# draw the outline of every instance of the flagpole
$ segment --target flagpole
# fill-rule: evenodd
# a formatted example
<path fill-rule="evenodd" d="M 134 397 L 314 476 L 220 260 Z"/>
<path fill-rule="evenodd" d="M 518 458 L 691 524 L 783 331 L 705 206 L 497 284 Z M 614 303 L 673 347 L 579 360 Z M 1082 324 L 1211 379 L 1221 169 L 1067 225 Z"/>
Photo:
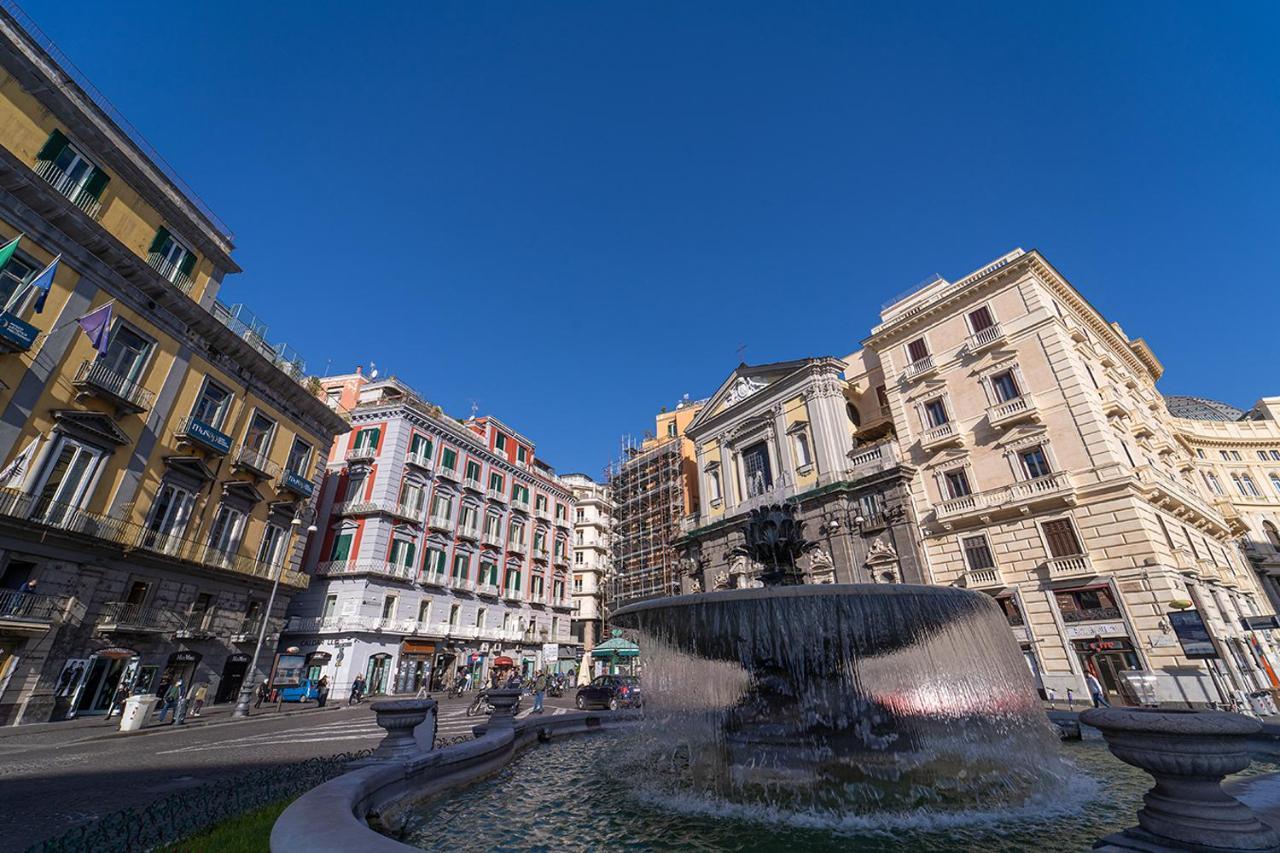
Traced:
<path fill-rule="evenodd" d="M 47 335 L 51 335 L 63 328 L 78 322 L 91 314 L 117 302 L 117 299 L 113 297 L 100 305 L 80 316 L 60 324 L 44 333 Z"/>

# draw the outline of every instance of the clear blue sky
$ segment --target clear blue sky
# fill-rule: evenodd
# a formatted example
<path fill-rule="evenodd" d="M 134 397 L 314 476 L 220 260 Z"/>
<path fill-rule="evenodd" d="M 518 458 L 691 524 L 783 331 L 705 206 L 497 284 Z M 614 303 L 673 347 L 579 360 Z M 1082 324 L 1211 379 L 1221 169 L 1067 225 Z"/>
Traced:
<path fill-rule="evenodd" d="M 472 400 L 526 434 L 557 469 L 599 474 L 624 432 L 642 433 L 660 406 L 711 392 L 735 364 L 740 343 L 750 363 L 855 350 L 884 300 L 935 272 L 954 279 L 1016 246 L 1039 249 L 1110 318 L 1149 340 L 1166 366 L 1165 393 L 1204 393 L 1241 406 L 1280 390 L 1280 293 L 1272 254 L 1279 243 L 1280 5 L 1266 4 L 929 4 L 643 2 L 385 3 L 124 2 L 70 8 L 64 0 L 26 0 L 25 7 L 236 232 L 242 274 L 228 280 L 223 297 L 248 304 L 319 370 L 346 371 L 363 362 L 400 375 L 453 414 L 466 415 Z"/>

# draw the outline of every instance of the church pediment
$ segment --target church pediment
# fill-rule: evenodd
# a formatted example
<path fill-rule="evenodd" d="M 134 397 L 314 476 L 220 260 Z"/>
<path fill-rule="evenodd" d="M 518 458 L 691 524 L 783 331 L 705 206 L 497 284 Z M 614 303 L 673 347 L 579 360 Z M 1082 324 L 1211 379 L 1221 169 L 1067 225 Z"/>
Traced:
<path fill-rule="evenodd" d="M 214 478 L 214 472 L 201 458 L 193 456 L 168 456 L 164 461 L 167 467 L 194 480 L 203 482 Z"/>
<path fill-rule="evenodd" d="M 745 402 L 754 398 L 770 386 L 812 363 L 812 358 L 784 362 L 779 362 L 753 366 L 741 364 L 733 371 L 691 423 L 687 431 L 695 431 L 702 425 Z"/>
<path fill-rule="evenodd" d="M 231 480 L 223 484 L 223 498 L 232 498 L 250 504 L 255 505 L 265 499 L 263 495 L 252 482 L 241 480 Z"/>

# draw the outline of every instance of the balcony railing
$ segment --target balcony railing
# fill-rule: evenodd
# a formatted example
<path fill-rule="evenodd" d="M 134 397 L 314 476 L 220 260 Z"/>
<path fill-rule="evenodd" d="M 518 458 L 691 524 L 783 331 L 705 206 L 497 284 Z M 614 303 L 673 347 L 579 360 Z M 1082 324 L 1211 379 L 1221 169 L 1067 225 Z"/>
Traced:
<path fill-rule="evenodd" d="M 496 584 L 490 583 L 478 583 L 476 589 L 477 594 L 490 597 L 497 597 L 499 594 L 499 588 Z"/>
<path fill-rule="evenodd" d="M 1076 610 L 1062 610 L 1061 615 L 1064 623 L 1074 623 L 1096 621 L 1114 621 L 1122 618 L 1121 611 L 1113 607 L 1100 607 Z"/>
<path fill-rule="evenodd" d="M 999 403 L 988 408 L 986 412 L 988 421 L 991 426 L 1002 428 L 1024 421 L 1038 419 L 1039 413 L 1034 398 L 1028 394 Z"/>
<path fill-rule="evenodd" d="M 975 353 L 995 344 L 1004 339 L 1005 335 L 999 323 L 993 324 L 967 337 L 967 348 L 970 353 Z"/>
<path fill-rule="evenodd" d="M 180 614 L 170 609 L 123 602 L 110 602 L 103 605 L 97 623 L 98 629 L 103 632 L 140 633 L 175 633 L 182 627 L 183 619 Z"/>
<path fill-rule="evenodd" d="M 950 519 L 987 513 L 998 510 L 1016 508 L 1028 503 L 1056 500 L 1075 494 L 1070 472 L 1060 471 L 1042 477 L 1016 483 L 1006 486 L 944 501 L 934 508 L 939 520 Z"/>
<path fill-rule="evenodd" d="M 965 587 L 972 589 L 983 589 L 1002 588 L 1006 585 L 999 569 L 993 567 L 982 569 L 970 570 L 965 572 Z"/>
<path fill-rule="evenodd" d="M 480 529 L 476 526 L 459 526 L 456 532 L 456 537 L 475 541 L 479 541 L 480 537 Z"/>
<path fill-rule="evenodd" d="M 501 489 L 489 488 L 486 493 L 489 500 L 505 504 L 509 501 L 508 497 Z"/>
<path fill-rule="evenodd" d="M 377 457 L 377 448 L 370 444 L 354 447 L 348 449 L 345 457 L 345 461 L 350 462 L 358 462 L 371 461 Z"/>
<path fill-rule="evenodd" d="M 544 561 L 549 559 L 550 555 L 550 550 L 544 545 L 539 545 L 535 544 L 533 551 L 533 555 L 535 559 L 543 560 Z"/>
<path fill-rule="evenodd" d="M 231 634 L 230 639 L 232 643 L 256 642 L 263 624 L 263 616 L 260 614 L 256 616 L 247 616 L 242 619 L 237 627 Z M 280 633 L 282 625 L 280 620 L 274 619 L 268 621 L 265 636 L 268 637 Z"/>
<path fill-rule="evenodd" d="M 368 575 L 404 581 L 413 581 L 415 575 L 414 568 L 381 560 L 350 560 L 323 562 L 317 565 L 316 572 L 317 576 L 336 577 L 341 576 Z"/>
<path fill-rule="evenodd" d="M 424 569 L 418 577 L 418 582 L 422 584 L 444 588 L 448 585 L 449 578 L 445 571 L 432 569 Z"/>
<path fill-rule="evenodd" d="M 523 590 L 511 588 L 505 588 L 502 592 L 502 598 L 511 601 L 522 602 L 526 600 L 526 594 Z"/>
<path fill-rule="evenodd" d="M 166 256 L 158 252 L 153 252 L 149 254 L 147 262 L 153 268 L 163 277 L 184 293 L 190 295 L 193 284 L 191 276 L 181 270 L 179 265 L 174 263 Z"/>
<path fill-rule="evenodd" d="M 914 381 L 924 377 L 938 370 L 932 355 L 927 355 L 909 364 L 904 368 L 903 375 L 907 381 Z"/>
<path fill-rule="evenodd" d="M 230 452 L 232 443 L 229 435 L 193 416 L 188 416 L 179 421 L 176 431 L 177 436 L 199 445 L 220 455 L 225 455 Z"/>
<path fill-rule="evenodd" d="M 534 513 L 535 517 L 549 523 L 552 521 L 552 514 L 550 509 L 546 506 L 535 508 Z"/>
<path fill-rule="evenodd" d="M 529 513 L 530 509 L 530 505 L 528 500 L 519 498 L 514 498 L 513 496 L 511 503 L 512 508 L 525 513 Z"/>
<path fill-rule="evenodd" d="M 1050 580 L 1091 576 L 1096 574 L 1088 555 L 1074 555 L 1049 559 L 1046 564 Z"/>
<path fill-rule="evenodd" d="M 1130 405 L 1122 392 L 1112 385 L 1103 385 L 1099 390 L 1104 413 L 1109 416 L 1132 416 Z"/>
<path fill-rule="evenodd" d="M 421 453 L 411 453 L 407 455 L 406 460 L 407 464 L 416 467 L 425 471 L 431 471 L 434 466 L 433 460 L 429 455 Z"/>
<path fill-rule="evenodd" d="M 437 470 L 437 475 L 456 482 L 460 480 L 459 474 L 456 468 L 452 468 L 442 465 Z"/>
<path fill-rule="evenodd" d="M 101 203 L 98 197 L 87 191 L 80 180 L 67 174 L 57 167 L 52 160 L 39 160 L 35 167 L 36 173 L 50 184 L 54 190 L 68 199 L 90 217 L 97 220 L 101 212 Z"/>
<path fill-rule="evenodd" d="M 0 590 L 0 626 L 13 627 L 15 623 L 24 624 L 28 623 L 33 627 L 43 629 L 54 623 L 64 621 L 77 621 L 83 617 L 83 606 L 73 598 L 14 590 Z"/>
<path fill-rule="evenodd" d="M 236 452 L 233 461 L 234 465 L 266 478 L 271 479 L 280 475 L 282 469 L 279 464 L 270 460 L 265 452 L 242 444 Z"/>
<path fill-rule="evenodd" d="M 476 586 L 475 581 L 465 577 L 450 576 L 449 581 L 450 588 L 462 591 L 471 592 L 475 590 Z"/>
<path fill-rule="evenodd" d="M 527 543 L 523 540 L 511 540 L 507 545 L 507 550 L 514 553 L 522 554 L 526 554 L 528 550 Z"/>
<path fill-rule="evenodd" d="M 557 566 L 564 566 L 568 565 L 569 559 L 567 552 L 563 550 L 561 552 L 556 554 L 553 559 L 553 564 Z"/>
<path fill-rule="evenodd" d="M 962 438 L 954 422 L 950 421 L 925 430 L 921 437 L 921 446 L 927 450 L 961 442 Z"/>
<path fill-rule="evenodd" d="M 154 394 L 136 381 L 127 378 L 108 368 L 104 362 L 96 360 L 87 360 L 82 363 L 73 380 L 73 385 L 83 391 L 100 395 L 116 405 L 118 409 L 135 413 L 149 410 L 154 404 Z"/>
<path fill-rule="evenodd" d="M 482 537 L 482 544 L 500 548 L 503 546 L 503 539 L 500 533 L 485 532 Z"/>
<path fill-rule="evenodd" d="M 482 482 L 477 479 L 466 477 L 463 482 L 463 487 L 474 492 L 483 493 L 486 491 Z"/>
<path fill-rule="evenodd" d="M 850 477 L 855 479 L 867 476 L 900 464 L 897 443 L 889 439 L 873 445 L 856 448 L 848 454 L 849 463 L 848 468 Z"/>
<path fill-rule="evenodd" d="M 176 633 L 176 637 L 180 639 L 199 639 L 213 637 L 213 632 L 211 625 L 215 614 L 211 611 L 190 613 L 183 621 Z"/>

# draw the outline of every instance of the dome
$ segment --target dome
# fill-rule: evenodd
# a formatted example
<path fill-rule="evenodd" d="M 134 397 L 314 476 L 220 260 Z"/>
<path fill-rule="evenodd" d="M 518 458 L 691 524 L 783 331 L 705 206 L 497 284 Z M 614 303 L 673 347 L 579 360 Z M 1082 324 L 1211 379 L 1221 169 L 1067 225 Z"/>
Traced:
<path fill-rule="evenodd" d="M 1194 396 L 1168 395 L 1164 397 L 1169 412 L 1176 417 L 1194 420 L 1225 421 L 1237 421 L 1245 419 L 1247 412 L 1223 402 Z"/>

